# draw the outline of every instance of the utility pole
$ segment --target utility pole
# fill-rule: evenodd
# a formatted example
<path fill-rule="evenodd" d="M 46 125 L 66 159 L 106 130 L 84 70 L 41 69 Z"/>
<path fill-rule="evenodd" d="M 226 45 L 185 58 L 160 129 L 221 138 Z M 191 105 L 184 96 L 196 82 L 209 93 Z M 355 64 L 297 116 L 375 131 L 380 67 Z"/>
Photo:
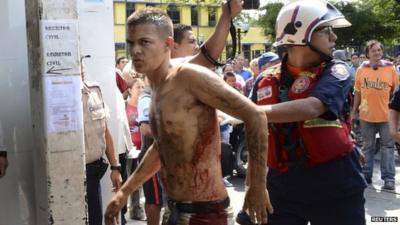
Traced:
<path fill-rule="evenodd" d="M 199 41 L 199 34 L 200 30 L 199 32 L 200 22 L 200 12 L 201 14 L 200 7 L 200 1 L 198 0 L 196 0 L 196 4 L 197 16 L 197 26 L 196 30 L 197 28 L 196 36 L 198 44 L 200 44 Z"/>
<path fill-rule="evenodd" d="M 33 127 L 36 142 L 34 164 L 37 218 L 36 224 L 79 225 L 87 224 L 87 210 L 85 198 L 85 171 L 84 144 L 81 95 L 80 83 L 81 83 L 79 64 L 80 53 L 79 46 L 77 0 L 25 0 L 27 33 L 31 105 Z"/>
<path fill-rule="evenodd" d="M 237 29 L 238 41 L 238 53 L 240 56 L 241 52 L 241 29 L 239 28 Z"/>

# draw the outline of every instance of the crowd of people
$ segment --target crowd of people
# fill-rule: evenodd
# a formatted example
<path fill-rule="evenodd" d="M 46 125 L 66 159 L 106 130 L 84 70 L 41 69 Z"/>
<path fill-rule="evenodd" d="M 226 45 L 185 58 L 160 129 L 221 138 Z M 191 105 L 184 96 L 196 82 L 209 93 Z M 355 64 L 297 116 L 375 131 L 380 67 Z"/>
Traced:
<path fill-rule="evenodd" d="M 383 59 L 383 44 L 374 40 L 368 41 L 364 52 L 348 54 L 345 50 L 335 50 L 336 35 L 333 29 L 352 26 L 333 5 L 323 1 L 313 2 L 303 0 L 284 5 L 277 18 L 275 50 L 266 52 L 250 61 L 239 54 L 221 67 L 216 60 L 222 52 L 229 28 L 229 18 L 236 16 L 226 8 L 220 20 L 221 35 L 214 34 L 204 45 L 198 46 L 190 26 L 179 24 L 174 25 L 165 13 L 158 9 L 148 8 L 136 12 L 128 18 L 128 39 L 132 61 L 126 64 L 129 76 L 117 72 L 117 83 L 121 93 L 125 92 L 121 80 L 125 80 L 128 91 L 127 107 L 137 112 L 135 120 L 128 116 L 131 132 L 139 131 L 141 144 L 134 144 L 140 149 L 139 164 L 127 181 L 117 192 L 108 206 L 105 215 L 106 224 L 114 224 L 120 211 L 127 201 L 130 194 L 138 190 L 142 185 L 145 193 L 145 210 L 148 224 L 188 224 L 231 224 L 234 216 L 221 177 L 220 142 L 229 142 L 230 124 L 221 123 L 227 114 L 245 121 L 249 154 L 248 174 L 245 182 L 247 191 L 243 209 L 235 220 L 239 223 L 298 224 L 365 224 L 364 190 L 372 181 L 372 170 L 376 146 L 380 146 L 382 189 L 395 190 L 394 142 L 399 140 L 398 123 L 400 119 L 399 92 L 395 92 L 398 85 L 398 72 L 394 63 Z M 140 98 L 134 93 L 135 83 L 146 90 Z M 355 132 L 361 150 L 355 147 L 355 140 L 350 135 Z M 122 60 L 117 59 L 117 68 Z M 166 205 L 163 217 L 161 210 Z"/>
<path fill-rule="evenodd" d="M 276 20 L 276 36 L 273 50 L 265 52 L 250 61 L 240 54 L 222 66 L 217 61 L 225 46 L 232 19 L 241 13 L 241 0 L 232 0 L 222 4 L 222 13 L 214 32 L 204 44 L 199 46 L 190 26 L 181 24 L 173 24 L 167 14 L 160 9 L 150 7 L 135 11 L 127 20 L 127 39 L 130 57 L 121 57 L 116 60 L 117 115 L 109 115 L 98 84 L 84 79 L 85 70 L 82 61 L 82 96 L 84 119 L 89 225 L 114 224 L 119 220 L 126 225 L 126 212 L 133 219 L 146 220 L 149 225 L 200 224 L 233 224 L 235 219 L 221 171 L 221 142 L 229 142 L 231 129 L 225 115 L 244 121 L 248 153 L 248 167 L 245 181 L 246 193 L 242 210 L 236 220 L 239 224 L 304 225 L 309 222 L 314 225 L 365 225 L 364 189 L 372 182 L 375 153 L 380 150 L 382 189 L 395 190 L 395 142 L 400 143 L 399 124 L 400 120 L 399 57 L 389 60 L 384 60 L 384 48 L 381 42 L 374 40 L 367 41 L 364 51 L 349 53 L 343 50 L 335 50 L 336 35 L 333 29 L 351 26 L 350 22 L 332 5 L 322 0 L 315 1 L 301 0 L 286 4 L 280 11 Z M 100 181 L 105 172 L 104 155 L 108 159 L 112 172 L 110 176 L 115 193 L 103 217 Z M 107 124 L 108 116 L 117 116 L 120 135 L 115 146 Z M 6 150 L 2 142 L 2 131 L 0 122 L 0 177 L 4 176 L 8 164 Z M 144 208 L 140 202 L 140 190 L 144 191 L 145 201 Z"/>
<path fill-rule="evenodd" d="M 149 78 L 153 99 L 147 98 L 146 119 L 154 143 L 148 148 L 140 166 L 113 198 L 107 209 L 105 216 L 106 224 L 114 224 L 119 211 L 126 202 L 127 196 L 158 171 L 157 176 L 162 179 L 168 201 L 168 208 L 162 224 L 224 224 L 233 217 L 226 192 L 214 175 L 210 176 L 210 170 L 220 177 L 220 162 L 215 162 L 215 149 L 220 149 L 219 141 L 228 141 L 230 129 L 224 124 L 219 128 L 220 135 L 215 134 L 215 124 L 222 120 L 215 117 L 214 108 L 245 120 L 249 152 L 249 167 L 246 183 L 249 187 L 241 215 L 246 215 L 251 222 L 276 224 L 365 224 L 364 189 L 371 183 L 374 140 L 371 136 L 379 132 L 381 145 L 383 189 L 394 190 L 394 143 L 389 133 L 389 98 L 399 83 L 394 65 L 382 59 L 383 47 L 378 41 L 368 41 L 365 53 L 366 58 L 364 63 L 357 53 L 351 54 L 351 62 L 347 63 L 345 52 L 333 52 L 337 37 L 332 29 L 351 25 L 335 7 L 325 2 L 296 1 L 283 7 L 277 18 L 277 36 L 275 45 L 279 53 L 267 52 L 249 62 L 243 56 L 238 55 L 221 68 L 216 67 L 215 60 L 220 53 L 216 53 L 210 60 L 197 45 L 190 26 L 175 25 L 173 32 L 171 22 L 167 15 L 160 10 L 150 8 L 136 12 L 128 19 L 128 39 L 134 68 Z M 352 121 L 355 117 L 360 119 L 363 143 L 362 152 L 357 151 L 351 138 Z M 258 200 L 254 202 L 254 187 L 267 186 L 268 194 L 259 188 Z M 205 57 L 212 65 L 203 65 L 201 60 L 196 60 L 195 54 Z M 252 114 L 258 122 L 257 127 L 248 116 L 253 109 L 258 113 Z M 170 39 L 174 35 L 180 35 L 187 32 L 186 45 L 183 37 Z M 258 115 L 261 111 L 268 117 L 268 125 Z M 261 123 L 263 132 L 252 133 Z M 245 223 L 243 217 L 238 217 L 236 222 Z M 197 67 L 193 63 L 205 66 L 208 70 Z M 379 119 L 368 120 L 368 114 Z M 164 50 L 155 54 L 155 48 Z M 214 162 L 218 167 L 211 166 L 209 162 Z M 157 207 L 157 224 L 160 217 Z M 209 49 L 207 43 L 201 48 Z M 268 167 L 268 177 L 266 173 L 265 163 Z M 319 18 L 318 23 L 314 22 L 313 18 Z M 162 23 L 151 18 L 159 18 Z M 144 39 L 149 44 L 141 44 Z M 222 79 L 227 85 L 221 85 Z M 256 104 L 250 104 L 246 98 Z"/>

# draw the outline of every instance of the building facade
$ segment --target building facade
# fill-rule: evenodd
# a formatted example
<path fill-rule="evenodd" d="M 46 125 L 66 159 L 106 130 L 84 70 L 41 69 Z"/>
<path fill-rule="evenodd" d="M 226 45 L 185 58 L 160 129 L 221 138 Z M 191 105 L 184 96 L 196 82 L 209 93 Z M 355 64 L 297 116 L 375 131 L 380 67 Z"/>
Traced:
<path fill-rule="evenodd" d="M 125 25 L 127 17 L 136 10 L 149 6 L 158 7 L 164 9 L 170 16 L 174 23 L 180 23 L 192 26 L 195 35 L 200 43 L 206 40 L 212 33 L 222 12 L 221 5 L 214 0 L 180 0 L 182 1 L 164 0 L 155 1 L 149 0 L 114 0 L 114 32 L 116 56 L 127 56 L 126 39 L 126 27 Z M 237 47 L 245 57 L 250 60 L 265 52 L 270 44 L 268 38 L 264 35 L 261 27 L 250 27 L 247 32 L 240 32 L 241 48 Z M 227 47 L 219 60 L 225 61 L 227 53 L 230 51 L 232 43 L 230 36 L 227 42 Z"/>

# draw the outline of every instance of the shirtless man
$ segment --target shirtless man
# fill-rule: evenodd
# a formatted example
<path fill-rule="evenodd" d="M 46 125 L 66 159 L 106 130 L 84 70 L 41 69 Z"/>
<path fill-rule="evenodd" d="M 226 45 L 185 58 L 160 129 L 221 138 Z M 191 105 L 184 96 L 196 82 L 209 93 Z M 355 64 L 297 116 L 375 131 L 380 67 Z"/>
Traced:
<path fill-rule="evenodd" d="M 222 179 L 220 160 L 220 141 L 216 108 L 243 120 L 246 126 L 247 137 L 255 142 L 248 143 L 249 155 L 249 163 L 247 184 L 248 188 L 244 202 L 243 209 L 249 212 L 253 221 L 258 223 L 267 222 L 267 214 L 273 212 L 265 186 L 266 175 L 265 158 L 267 146 L 267 120 L 265 114 L 238 92 L 227 85 L 212 72 L 202 67 L 190 64 L 183 64 L 175 66 L 170 65 L 170 51 L 174 44 L 172 27 L 172 23 L 168 15 L 158 8 L 145 8 L 134 13 L 128 20 L 128 41 L 133 62 L 137 71 L 146 75 L 150 82 L 153 92 L 150 116 L 151 128 L 155 139 L 138 168 L 119 191 L 115 195 L 106 210 L 105 221 L 107 225 L 115 224 L 120 210 L 126 203 L 128 195 L 136 189 L 159 170 L 168 197 L 171 214 L 165 224 L 233 224 L 233 215 L 232 210 L 229 206 L 229 198 Z"/>

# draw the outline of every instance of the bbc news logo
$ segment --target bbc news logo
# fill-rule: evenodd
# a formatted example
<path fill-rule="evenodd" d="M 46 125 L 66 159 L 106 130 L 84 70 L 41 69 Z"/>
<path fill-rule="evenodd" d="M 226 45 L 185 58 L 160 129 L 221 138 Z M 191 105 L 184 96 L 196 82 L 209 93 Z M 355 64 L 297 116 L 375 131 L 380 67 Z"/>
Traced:
<path fill-rule="evenodd" d="M 371 222 L 398 222 L 398 218 L 397 216 L 393 217 L 385 216 L 372 216 L 371 218 Z"/>

